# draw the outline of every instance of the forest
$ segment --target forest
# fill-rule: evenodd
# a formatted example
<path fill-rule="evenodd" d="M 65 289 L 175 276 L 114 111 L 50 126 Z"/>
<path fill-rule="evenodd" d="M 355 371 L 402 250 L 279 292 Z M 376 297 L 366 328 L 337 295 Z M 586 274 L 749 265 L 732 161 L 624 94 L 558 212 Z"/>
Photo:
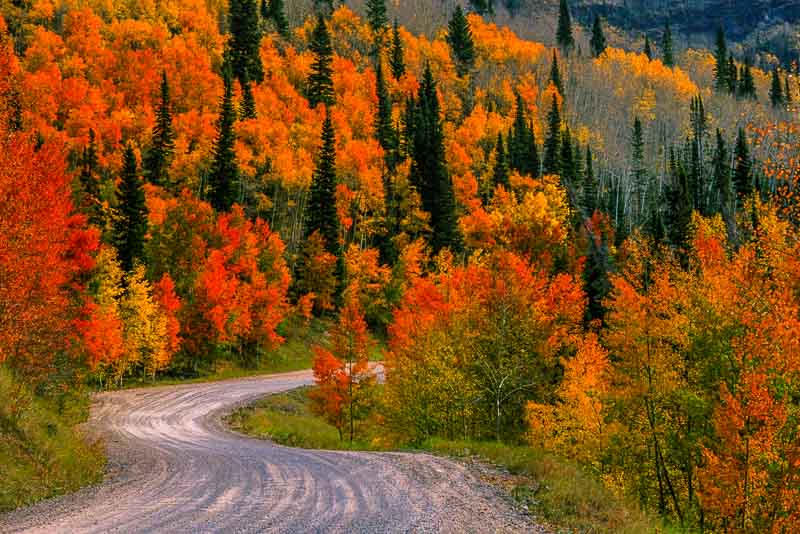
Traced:
<path fill-rule="evenodd" d="M 221 363 L 257 370 L 282 345 L 322 324 L 326 332 L 308 346 L 317 385 L 311 396 L 316 411 L 352 442 L 365 420 L 378 418 L 386 444 L 412 445 L 433 437 L 512 443 L 552 452 L 580 465 L 613 492 L 689 531 L 788 532 L 800 522 L 800 189 L 798 160 L 800 80 L 791 66 L 736 55 L 720 26 L 713 50 L 675 47 L 669 24 L 632 48 L 611 47 L 603 17 L 581 29 L 562 0 L 552 46 L 521 39 L 474 2 L 447 13 L 448 24 L 427 36 L 398 24 L 384 0 L 368 0 L 356 10 L 343 2 L 316 0 L 307 13 L 288 16 L 284 0 L 1 0 L 0 15 L 0 446 L 30 451 L 43 470 L 23 475 L 47 479 L 46 472 L 89 469 L 36 444 L 48 433 L 31 425 L 31 412 L 45 410 L 51 435 L 70 436 L 91 391 L 211 374 Z M 381 381 L 369 361 L 379 353 L 385 370 Z M 76 440 L 76 456 L 100 454 Z M 0 511 L 9 505 L 0 487 Z"/>

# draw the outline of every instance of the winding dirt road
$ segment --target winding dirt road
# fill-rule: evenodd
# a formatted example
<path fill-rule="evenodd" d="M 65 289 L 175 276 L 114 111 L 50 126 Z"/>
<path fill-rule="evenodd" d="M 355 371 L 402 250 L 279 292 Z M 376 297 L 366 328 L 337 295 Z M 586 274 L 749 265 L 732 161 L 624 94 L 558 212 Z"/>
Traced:
<path fill-rule="evenodd" d="M 163 387 L 107 393 L 97 396 L 88 428 L 106 441 L 109 458 L 109 472 L 104 483 L 0 517 L 0 532 L 296 532 L 536 532 L 540 529 L 516 511 L 495 490 L 476 479 L 461 464 L 424 454 L 339 452 L 292 449 L 234 434 L 224 429 L 220 417 L 238 405 L 268 394 L 292 389 L 312 382 L 310 371 L 210 383 Z"/>

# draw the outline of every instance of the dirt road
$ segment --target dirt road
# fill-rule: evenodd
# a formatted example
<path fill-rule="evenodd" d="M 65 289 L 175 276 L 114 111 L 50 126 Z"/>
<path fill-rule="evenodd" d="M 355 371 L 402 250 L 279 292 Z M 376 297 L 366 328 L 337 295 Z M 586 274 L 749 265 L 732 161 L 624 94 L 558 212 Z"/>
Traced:
<path fill-rule="evenodd" d="M 308 371 L 256 378 L 115 392 L 98 395 L 88 427 L 107 442 L 110 470 L 103 484 L 0 517 L 0 532 L 334 532 L 535 532 L 539 530 L 513 509 L 494 490 L 474 478 L 461 464 L 423 454 L 334 452 L 293 449 L 233 434 L 224 428 L 219 417 L 232 408 L 266 394 L 283 391 L 310 383 L 313 377 Z"/>

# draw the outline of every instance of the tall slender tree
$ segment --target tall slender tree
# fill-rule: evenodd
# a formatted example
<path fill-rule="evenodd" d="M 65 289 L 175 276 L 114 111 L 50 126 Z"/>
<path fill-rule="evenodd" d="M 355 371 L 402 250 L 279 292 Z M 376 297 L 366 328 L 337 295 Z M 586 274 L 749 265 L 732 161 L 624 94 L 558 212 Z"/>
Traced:
<path fill-rule="evenodd" d="M 378 142 L 384 151 L 384 159 L 389 169 L 393 171 L 398 159 L 398 137 L 394 125 L 392 113 L 392 104 L 391 100 L 383 72 L 383 60 L 379 55 L 377 62 L 375 71 L 376 75 L 376 85 L 377 111 L 375 117 L 375 137 Z"/>
<path fill-rule="evenodd" d="M 717 28 L 716 41 L 716 48 L 714 56 L 715 60 L 714 73 L 715 89 L 720 92 L 726 92 L 729 88 L 729 79 L 730 75 L 729 68 L 729 58 L 724 29 L 721 25 Z"/>
<path fill-rule="evenodd" d="M 145 201 L 143 182 L 139 175 L 136 155 L 132 146 L 128 144 L 124 151 L 120 185 L 118 191 L 118 213 L 114 223 L 114 240 L 121 266 L 127 271 L 131 271 L 136 261 L 143 257 L 144 247 L 144 241 L 147 229 L 147 220 L 148 212 Z"/>
<path fill-rule="evenodd" d="M 668 67 L 674 67 L 675 63 L 674 57 L 673 42 L 671 28 L 669 22 L 666 22 L 662 37 L 662 49 L 663 63 Z"/>
<path fill-rule="evenodd" d="M 716 129 L 716 145 L 713 157 L 713 175 L 714 183 L 718 191 L 719 206 L 724 217 L 727 223 L 730 225 L 733 217 L 733 206 L 735 198 L 734 186 L 732 181 L 731 168 L 728 150 L 720 129 Z"/>
<path fill-rule="evenodd" d="M 590 42 L 592 53 L 595 58 L 599 57 L 605 50 L 607 46 L 607 42 L 604 33 L 600 17 L 596 14 L 592 29 L 592 36 Z"/>
<path fill-rule="evenodd" d="M 789 75 L 787 74 L 784 78 L 784 88 L 783 95 L 785 104 L 791 104 L 793 99 L 789 82 Z"/>
<path fill-rule="evenodd" d="M 367 0 L 366 6 L 367 12 L 367 20 L 373 32 L 376 34 L 382 33 L 388 23 L 387 13 L 385 0 Z"/>
<path fill-rule="evenodd" d="M 563 129 L 561 134 L 560 147 L 560 164 L 559 162 L 561 182 L 568 187 L 574 187 L 576 183 L 576 169 L 571 134 L 568 126 Z"/>
<path fill-rule="evenodd" d="M 241 83 L 245 78 L 260 83 L 264 78 L 264 73 L 260 55 L 260 47 L 262 35 L 259 23 L 259 8 L 257 0 L 229 0 L 229 27 L 231 35 L 230 42 L 230 48 L 233 73 Z"/>
<path fill-rule="evenodd" d="M 557 25 L 556 40 L 564 53 L 568 55 L 574 47 L 575 43 L 573 34 L 571 18 L 568 0 L 560 0 L 559 13 Z"/>
<path fill-rule="evenodd" d="M 554 94 L 552 98 L 551 108 L 548 114 L 548 131 L 544 143 L 544 153 L 543 170 L 545 174 L 560 174 L 561 169 L 560 164 L 561 130 L 561 116 L 557 100 Z"/>
<path fill-rule="evenodd" d="M 395 18 L 393 26 L 391 50 L 390 55 L 390 64 L 392 75 L 395 80 L 399 80 L 405 73 L 404 46 L 399 31 L 397 20 Z"/>
<path fill-rule="evenodd" d="M 79 176 L 79 181 L 81 188 L 81 193 L 78 201 L 78 205 L 83 213 L 87 216 L 89 223 L 102 229 L 105 224 L 105 220 L 103 216 L 103 210 L 100 187 L 100 182 L 97 175 L 99 168 L 99 160 L 97 152 L 97 146 L 96 137 L 94 129 L 89 129 L 89 141 L 82 154 L 81 161 L 81 168 Z"/>
<path fill-rule="evenodd" d="M 649 38 L 649 36 L 645 35 L 645 38 L 643 52 L 649 60 L 653 60 L 653 54 L 651 44 Z"/>
<path fill-rule="evenodd" d="M 778 108 L 784 105 L 783 88 L 777 67 L 772 70 L 771 86 L 769 93 L 771 104 L 773 108 Z"/>
<path fill-rule="evenodd" d="M 474 66 L 475 58 L 475 53 L 473 37 L 469 24 L 460 5 L 457 5 L 448 25 L 448 30 L 446 38 L 451 50 L 457 73 L 459 77 L 464 77 L 471 71 Z"/>
<path fill-rule="evenodd" d="M 506 190 L 510 190 L 509 171 L 504 141 L 502 133 L 498 131 L 498 135 L 495 147 L 495 163 L 493 171 L 493 182 L 494 186 L 502 185 Z"/>
<path fill-rule="evenodd" d="M 256 105 L 250 81 L 246 78 L 245 82 L 241 84 L 241 88 L 242 94 L 239 111 L 241 120 L 253 119 L 257 118 Z"/>
<path fill-rule="evenodd" d="M 233 80 L 230 66 L 226 65 L 223 68 L 223 75 L 224 91 L 220 106 L 220 113 L 217 122 L 217 134 L 213 154 L 213 162 L 209 177 L 208 192 L 207 196 L 212 206 L 219 211 L 228 211 L 237 200 L 239 189 L 239 172 L 234 149 L 236 138 L 234 128 L 237 117 L 233 96 Z"/>
<path fill-rule="evenodd" d="M 281 36 L 285 38 L 289 36 L 289 24 L 285 12 L 284 0 L 269 0 L 268 17 L 273 23 L 275 28 Z M 263 13 L 263 7 L 267 0 L 262 0 L 262 15 Z"/>
<path fill-rule="evenodd" d="M 537 176 L 539 173 L 540 162 L 534 132 L 525 112 L 525 102 L 520 94 L 516 92 L 516 109 L 515 116 L 508 142 L 508 156 L 510 169 L 514 170 L 524 175 Z"/>
<path fill-rule="evenodd" d="M 332 74 L 333 48 L 325 19 L 322 15 L 318 15 L 317 22 L 311 36 L 310 48 L 314 55 L 314 58 L 307 81 L 306 94 L 312 109 L 321 103 L 331 107 L 335 102 L 335 97 Z"/>
<path fill-rule="evenodd" d="M 729 94 L 736 95 L 738 86 L 738 71 L 733 55 L 729 55 L 728 62 L 728 85 L 727 89 Z"/>
<path fill-rule="evenodd" d="M 585 162 L 584 183 L 582 193 L 582 205 L 586 216 L 590 217 L 597 208 L 598 185 L 594 174 L 593 165 L 593 156 L 590 148 L 587 144 Z"/>
<path fill-rule="evenodd" d="M 550 81 L 558 90 L 562 97 L 564 93 L 563 88 L 563 84 L 558 63 L 557 55 L 555 50 L 553 50 L 550 75 Z"/>
<path fill-rule="evenodd" d="M 634 190 L 635 192 L 636 208 L 640 217 L 644 215 L 644 210 L 647 185 L 647 180 L 646 169 L 644 161 L 644 139 L 641 121 L 637 115 L 634 119 L 631 144 L 632 152 L 632 163 Z"/>
<path fill-rule="evenodd" d="M 750 59 L 747 58 L 742 68 L 742 72 L 739 78 L 739 88 L 738 92 L 740 97 L 755 100 L 757 99 L 756 89 L 752 72 Z"/>
<path fill-rule="evenodd" d="M 169 180 L 168 170 L 174 154 L 175 144 L 175 135 L 171 107 L 170 90 L 166 70 L 162 74 L 160 89 L 160 100 L 156 112 L 156 122 L 152 132 L 150 148 L 144 161 L 144 174 L 151 184 L 166 186 Z"/>
<path fill-rule="evenodd" d="M 321 135 L 321 145 L 312 179 L 308 209 L 308 220 L 306 228 L 307 236 L 317 231 L 325 240 L 327 250 L 335 255 L 339 255 L 339 225 L 335 197 L 337 183 L 335 133 L 328 108 L 327 107 Z"/>
<path fill-rule="evenodd" d="M 744 128 L 740 127 L 737 134 L 734 157 L 735 159 L 734 176 L 733 180 L 735 185 L 736 191 L 739 195 L 748 195 L 753 189 L 752 162 L 748 143 Z"/>

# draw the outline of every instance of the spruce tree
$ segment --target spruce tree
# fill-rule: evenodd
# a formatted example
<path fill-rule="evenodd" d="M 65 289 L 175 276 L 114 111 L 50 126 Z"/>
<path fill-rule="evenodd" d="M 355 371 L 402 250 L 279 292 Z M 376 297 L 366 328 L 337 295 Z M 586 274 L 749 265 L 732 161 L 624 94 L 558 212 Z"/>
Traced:
<path fill-rule="evenodd" d="M 646 35 L 645 37 L 643 53 L 645 54 L 648 59 L 652 61 L 653 57 L 652 49 L 651 44 L 649 38 L 650 37 Z"/>
<path fill-rule="evenodd" d="M 772 72 L 772 77 L 771 86 L 769 94 L 772 107 L 774 108 L 778 108 L 782 106 L 784 102 L 783 93 L 783 87 L 780 78 L 779 73 L 777 68 L 774 68 Z"/>
<path fill-rule="evenodd" d="M 391 51 L 390 54 L 390 64 L 392 75 L 395 80 L 399 80 L 403 76 L 405 72 L 404 49 L 401 37 L 399 32 L 397 20 L 395 19 L 393 27 Z"/>
<path fill-rule="evenodd" d="M 516 93 L 516 111 L 514 121 L 508 142 L 508 156 L 510 169 L 517 171 L 522 175 L 537 176 L 539 172 L 539 158 L 533 129 L 526 116 L 525 109 L 525 103 L 520 94 Z"/>
<path fill-rule="evenodd" d="M 144 247 L 144 241 L 147 229 L 147 221 L 148 211 L 146 205 L 142 179 L 139 176 L 135 152 L 129 143 L 124 152 L 121 179 L 118 191 L 118 213 L 114 223 L 114 240 L 121 266 L 127 271 L 131 271 L 135 263 L 143 257 Z"/>
<path fill-rule="evenodd" d="M 728 61 L 728 85 L 727 89 L 728 93 L 732 95 L 736 95 L 737 91 L 738 83 L 738 71 L 736 66 L 735 61 L 732 55 L 730 55 Z"/>
<path fill-rule="evenodd" d="M 716 145 L 713 158 L 713 169 L 714 183 L 719 193 L 719 200 L 721 211 L 727 222 L 733 216 L 732 207 L 735 196 L 733 189 L 730 161 L 728 151 L 720 129 L 716 129 Z"/>
<path fill-rule="evenodd" d="M 97 152 L 96 136 L 94 130 L 90 128 L 89 133 L 89 144 L 84 148 L 81 160 L 81 169 L 79 177 L 79 181 L 82 192 L 79 201 L 79 206 L 86 215 L 89 223 L 102 229 L 105 223 L 103 216 L 102 202 L 99 181 L 96 175 L 98 171 L 99 163 Z"/>
<path fill-rule="evenodd" d="M 590 43 L 592 53 L 595 58 L 600 56 L 605 50 L 607 46 L 607 42 L 604 34 L 600 17 L 596 14 L 594 21 Z"/>
<path fill-rule="evenodd" d="M 558 90 L 562 97 L 564 93 L 562 80 L 558 63 L 557 53 L 554 49 L 552 59 L 550 75 L 550 81 Z"/>
<path fill-rule="evenodd" d="M 588 240 L 588 248 L 585 265 L 582 273 L 587 302 L 585 313 L 585 320 L 587 324 L 604 319 L 606 310 L 604 303 L 611 291 L 611 285 L 608 274 L 611 269 L 607 238 L 604 231 L 600 237 L 600 242 L 593 238 Z"/>
<path fill-rule="evenodd" d="M 587 217 L 591 217 L 597 208 L 598 185 L 594 174 L 593 165 L 593 158 L 591 150 L 588 145 L 586 149 L 584 179 L 582 195 L 582 206 Z"/>
<path fill-rule="evenodd" d="M 495 163 L 493 171 L 493 182 L 494 186 L 502 185 L 507 191 L 510 190 L 509 171 L 503 137 L 501 132 L 498 132 L 498 136 L 495 148 Z"/>
<path fill-rule="evenodd" d="M 321 135 L 321 145 L 312 179 L 309 202 L 307 211 L 308 215 L 306 233 L 307 237 L 316 231 L 325 239 L 326 247 L 328 251 L 335 255 L 339 255 L 339 230 L 335 194 L 337 182 L 336 172 L 336 160 L 335 133 L 328 108 L 327 107 Z"/>
<path fill-rule="evenodd" d="M 571 134 L 569 127 L 565 127 L 561 134 L 560 151 L 560 172 L 561 182 L 567 187 L 574 187 L 576 180 L 576 169 L 574 157 L 574 153 L 572 145 Z"/>
<path fill-rule="evenodd" d="M 398 158 L 397 153 L 397 134 L 394 127 L 392 115 L 392 105 L 390 97 L 383 73 L 382 59 L 379 55 L 377 59 L 376 70 L 376 86 L 377 108 L 375 119 L 375 137 L 378 142 L 384 151 L 384 159 L 390 170 L 394 168 Z"/>
<path fill-rule="evenodd" d="M 281 36 L 285 38 L 289 37 L 289 24 L 285 12 L 284 0 L 270 0 L 269 3 L 268 17 L 273 23 L 276 29 Z M 265 3 L 268 0 L 261 0 Z M 262 12 L 263 10 L 263 4 L 262 5 Z"/>
<path fill-rule="evenodd" d="M 443 130 L 440 115 L 440 105 L 430 65 L 426 65 L 416 100 L 412 103 L 413 108 L 408 118 L 409 126 L 411 161 L 410 179 L 420 195 L 424 211 L 430 212 L 432 235 L 430 243 L 435 253 L 445 247 L 460 249 L 460 239 L 455 212 L 455 199 L 452 182 L 446 167 Z"/>
<path fill-rule="evenodd" d="M 644 210 L 647 183 L 646 170 L 644 162 L 644 142 L 642 125 L 638 115 L 634 120 L 631 145 L 632 149 L 632 164 L 634 188 L 636 200 L 636 208 L 642 217 Z"/>
<path fill-rule="evenodd" d="M 755 100 L 757 99 L 756 89 L 751 69 L 751 64 L 749 59 L 746 59 L 743 67 L 741 76 L 739 78 L 739 96 L 750 99 Z"/>
<path fill-rule="evenodd" d="M 785 84 L 783 94 L 785 104 L 791 104 L 793 99 L 792 96 L 789 82 L 789 78 L 788 73 L 784 80 Z"/>
<path fill-rule="evenodd" d="M 567 0 L 560 0 L 559 13 L 557 25 L 556 41 L 567 56 L 574 47 L 575 43 L 572 28 L 571 17 L 568 2 Z"/>
<path fill-rule="evenodd" d="M 262 35 L 259 25 L 259 11 L 257 0 L 229 0 L 229 26 L 231 35 L 230 42 L 231 59 L 234 75 L 241 82 L 247 79 L 260 83 L 264 78 L 264 73 L 260 55 L 260 47 Z"/>
<path fill-rule="evenodd" d="M 152 132 L 151 146 L 144 161 L 144 174 L 151 184 L 166 186 L 169 180 L 168 171 L 174 154 L 175 138 L 171 108 L 170 90 L 167 75 L 164 70 L 160 87 L 160 99 L 156 114 L 156 122 Z"/>
<path fill-rule="evenodd" d="M 669 235 L 671 243 L 678 251 L 678 255 L 684 268 L 688 265 L 688 259 L 687 252 L 691 237 L 691 224 L 693 209 L 688 176 L 681 162 L 678 162 L 676 168 L 676 174 L 674 178 L 672 197 L 670 204 L 671 209 Z"/>
<path fill-rule="evenodd" d="M 388 23 L 385 0 L 367 0 L 366 6 L 367 12 L 367 20 L 372 30 L 375 34 L 381 33 Z"/>
<path fill-rule="evenodd" d="M 452 56 L 453 56 L 457 74 L 460 78 L 466 76 L 474 66 L 475 58 L 475 52 L 472 34 L 467 20 L 460 5 L 457 5 L 452 17 L 449 22 L 446 39 L 450 47 Z"/>
<path fill-rule="evenodd" d="M 234 127 L 237 119 L 237 115 L 233 99 L 233 80 L 230 66 L 226 65 L 223 69 L 223 75 L 224 91 L 220 106 L 220 113 L 217 122 L 217 134 L 213 154 L 213 162 L 209 177 L 208 192 L 207 197 L 214 208 L 219 211 L 227 211 L 237 201 L 239 186 L 239 172 L 234 149 L 236 138 Z"/>
<path fill-rule="evenodd" d="M 543 170 L 545 174 L 561 174 L 560 162 L 561 130 L 561 118 L 557 100 L 554 94 L 552 98 L 551 108 L 548 114 L 548 131 L 544 143 L 544 153 Z"/>
<path fill-rule="evenodd" d="M 253 119 L 257 118 L 256 106 L 250 82 L 247 80 L 241 84 L 242 96 L 239 112 L 241 120 Z"/>
<path fill-rule="evenodd" d="M 735 159 L 735 163 L 734 176 L 733 180 L 735 185 L 736 191 L 739 195 L 748 195 L 753 189 L 752 163 L 747 138 L 744 129 L 740 127 L 738 131 L 734 155 Z"/>
<path fill-rule="evenodd" d="M 314 55 L 314 58 L 307 81 L 306 91 L 310 106 L 314 108 L 321 103 L 331 107 L 335 102 L 335 97 L 332 76 L 333 49 L 327 25 L 323 16 L 319 15 L 314 29 L 311 36 L 310 48 Z"/>
<path fill-rule="evenodd" d="M 663 63 L 668 67 L 674 67 L 675 64 L 674 59 L 673 43 L 671 29 L 668 21 L 664 29 L 662 39 L 662 45 Z"/>
<path fill-rule="evenodd" d="M 715 62 L 714 71 L 715 89 L 719 92 L 724 92 L 729 90 L 729 59 L 724 30 L 722 26 L 717 28 L 716 41 L 716 50 L 714 56 Z"/>

